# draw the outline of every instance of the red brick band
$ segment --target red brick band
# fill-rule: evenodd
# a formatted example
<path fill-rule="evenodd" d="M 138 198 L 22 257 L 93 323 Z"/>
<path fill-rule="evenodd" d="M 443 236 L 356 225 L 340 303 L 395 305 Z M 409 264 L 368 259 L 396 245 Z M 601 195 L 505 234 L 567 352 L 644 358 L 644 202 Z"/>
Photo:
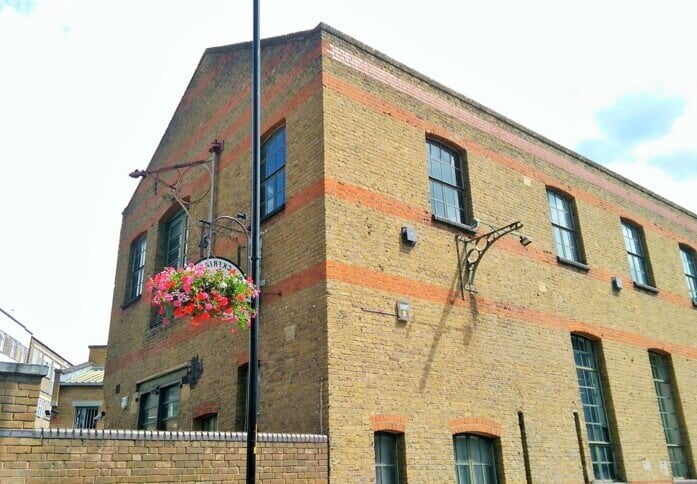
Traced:
<path fill-rule="evenodd" d="M 219 408 L 220 406 L 218 402 L 210 401 L 205 401 L 195 406 L 193 410 L 193 418 L 197 418 L 205 415 L 214 414 L 219 412 Z"/>
<path fill-rule="evenodd" d="M 406 417 L 402 415 L 386 414 L 378 414 L 370 417 L 371 426 L 374 432 L 383 431 L 398 433 L 404 433 L 406 428 Z"/>
<path fill-rule="evenodd" d="M 450 420 L 448 424 L 450 431 L 454 434 L 471 433 L 485 436 L 495 438 L 501 437 L 501 428 L 500 424 L 493 420 L 487 418 L 463 417 Z"/>
<path fill-rule="evenodd" d="M 676 213 L 665 207 L 643 196 L 629 192 L 622 186 L 583 166 L 572 162 L 506 129 L 489 122 L 470 111 L 460 107 L 441 96 L 425 91 L 413 83 L 399 77 L 336 46 L 330 44 L 326 50 L 330 58 L 346 65 L 374 79 L 458 120 L 497 138 L 520 150 L 524 151 L 573 175 L 590 182 L 599 187 L 634 204 L 638 205 L 690 230 L 697 231 L 697 222 L 686 215 Z"/>

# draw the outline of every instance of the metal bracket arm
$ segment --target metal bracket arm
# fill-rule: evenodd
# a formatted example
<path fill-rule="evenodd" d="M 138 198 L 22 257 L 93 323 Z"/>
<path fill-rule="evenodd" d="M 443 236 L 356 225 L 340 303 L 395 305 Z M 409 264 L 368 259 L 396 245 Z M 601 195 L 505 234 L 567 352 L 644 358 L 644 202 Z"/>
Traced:
<path fill-rule="evenodd" d="M 472 293 L 477 292 L 474 286 L 474 280 L 478 266 L 484 255 L 487 251 L 497 240 L 506 235 L 522 228 L 524 223 L 517 221 L 496 229 L 472 239 L 468 239 L 460 235 L 456 236 L 458 243 L 458 256 L 460 264 L 462 289 L 463 299 L 465 290 Z M 464 257 L 460 252 L 460 242 L 463 243 Z"/>

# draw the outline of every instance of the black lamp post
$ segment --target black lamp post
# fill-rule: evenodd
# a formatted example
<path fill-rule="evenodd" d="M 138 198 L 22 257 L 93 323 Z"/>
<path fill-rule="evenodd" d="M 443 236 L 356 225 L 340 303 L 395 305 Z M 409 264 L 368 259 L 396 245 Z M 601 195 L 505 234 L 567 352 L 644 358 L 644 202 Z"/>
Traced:
<path fill-rule="evenodd" d="M 260 114 L 261 90 L 260 65 L 260 0 L 253 0 L 253 35 L 252 52 L 253 62 L 252 109 L 252 192 L 251 245 L 251 276 L 256 288 L 260 283 L 260 261 L 261 257 L 260 248 L 260 197 L 261 193 L 260 184 L 261 170 L 260 147 L 260 126 L 261 118 Z M 253 300 L 256 316 L 250 327 L 247 405 L 246 412 L 247 447 L 246 472 L 246 483 L 251 484 L 255 482 L 256 466 L 257 425 L 258 403 L 258 341 L 260 320 L 259 305 L 259 296 Z"/>

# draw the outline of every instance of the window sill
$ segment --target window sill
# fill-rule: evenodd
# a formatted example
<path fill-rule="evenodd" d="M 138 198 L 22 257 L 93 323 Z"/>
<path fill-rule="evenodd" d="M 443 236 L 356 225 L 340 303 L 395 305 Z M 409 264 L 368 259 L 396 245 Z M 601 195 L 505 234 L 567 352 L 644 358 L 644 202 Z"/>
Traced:
<path fill-rule="evenodd" d="M 474 235 L 477 231 L 477 227 L 460 223 L 432 214 L 432 220 L 444 224 L 452 226 L 467 232 Z"/>
<path fill-rule="evenodd" d="M 634 281 L 633 282 L 633 286 L 637 289 L 645 291 L 653 294 L 657 294 L 659 293 L 659 289 L 655 287 L 638 282 Z"/>
<path fill-rule="evenodd" d="M 583 263 L 576 261 L 557 256 L 557 259 L 558 263 L 565 265 L 571 266 L 581 270 L 585 272 L 589 272 L 590 268 L 589 266 Z"/>
<path fill-rule="evenodd" d="M 125 302 L 121 305 L 121 309 L 124 310 L 140 301 L 142 296 L 140 293 L 138 296 Z"/>

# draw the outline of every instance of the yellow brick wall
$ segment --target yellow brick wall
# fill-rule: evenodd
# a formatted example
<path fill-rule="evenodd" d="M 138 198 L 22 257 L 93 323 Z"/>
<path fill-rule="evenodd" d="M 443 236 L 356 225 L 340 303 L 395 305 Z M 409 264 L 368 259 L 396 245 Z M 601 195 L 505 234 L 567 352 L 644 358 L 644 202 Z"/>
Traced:
<path fill-rule="evenodd" d="M 261 428 L 268 431 L 329 432 L 331 447 L 331 477 L 337 482 L 371 482 L 375 480 L 373 438 L 378 415 L 393 415 L 404 433 L 405 469 L 410 482 L 450 482 L 454 481 L 453 422 L 489 422 L 481 428 L 499 428 L 497 459 L 502 482 L 525 482 L 526 473 L 518 413 L 524 416 L 532 482 L 583 482 L 582 451 L 590 477 L 588 445 L 571 344 L 572 332 L 596 339 L 620 475 L 626 482 L 669 480 L 665 467 L 667 454 L 647 353 L 652 348 L 670 354 L 675 373 L 674 390 L 683 414 L 686 450 L 693 475 L 697 470 L 693 448 L 697 435 L 697 408 L 691 397 L 697 390 L 697 313 L 688 299 L 677 244 L 697 245 L 696 218 L 451 92 L 323 26 L 312 33 L 265 44 L 263 131 L 285 122 L 287 133 L 287 208 L 263 224 L 263 275 L 261 339 Z M 142 232 L 148 235 L 147 275 L 157 271 L 162 222 L 172 205 L 144 179 L 124 213 L 105 380 L 108 427 L 136 426 L 135 382 L 187 363 L 195 354 L 203 358 L 204 372 L 196 388 L 183 388 L 180 425 L 188 429 L 197 409 L 218 403 L 220 428 L 234 426 L 237 367 L 247 348 L 245 335 L 231 336 L 224 326 L 195 331 L 180 321 L 158 331 L 147 330 L 148 308 L 143 300 L 122 310 L 130 244 Z M 206 53 L 152 160 L 152 168 L 203 157 L 212 138 L 224 139 L 216 213 L 249 211 L 248 51 L 237 48 Z M 512 235 L 501 239 L 485 256 L 474 282 L 479 293 L 462 297 L 456 238 L 462 230 L 431 220 L 426 153 L 426 138 L 436 138 L 458 149 L 466 159 L 474 216 L 496 228 L 520 219 L 535 243 L 523 249 Z M 588 272 L 557 263 L 545 188 L 562 189 L 574 198 Z M 620 223 L 624 217 L 642 225 L 658 295 L 632 288 Z M 396 300 L 404 298 L 411 304 L 411 320 L 400 324 L 394 315 Z M 419 242 L 411 249 L 400 242 L 401 226 L 414 226 Z M 200 199 L 207 183 L 204 177 L 183 194 Z M 216 254 L 236 259 L 236 244 L 227 244 Z M 194 206 L 192 220 L 205 218 L 207 204 Z M 611 289 L 611 277 L 621 277 L 626 287 L 618 293 Z M 190 228 L 189 254 L 195 254 L 198 232 Z M 580 451 L 573 414 L 581 418 Z M 129 394 L 129 408 L 122 410 L 117 402 Z"/>
<path fill-rule="evenodd" d="M 264 43 L 263 130 L 266 134 L 280 123 L 286 126 L 286 209 L 264 222 L 262 271 L 265 282 L 260 335 L 261 392 L 259 425 L 264 431 L 322 432 L 320 397 L 326 376 L 326 329 L 323 285 L 297 290 L 287 276 L 312 268 L 324 260 L 324 208 L 322 199 L 307 203 L 297 199 L 323 178 L 319 36 L 313 35 L 287 43 Z M 179 430 L 190 430 L 200 409 L 217 409 L 219 430 L 233 430 L 240 419 L 236 406 L 239 357 L 247 352 L 248 333 L 232 334 L 226 326 L 208 326 L 195 330 L 182 320 L 152 331 L 147 326 L 152 312 L 144 298 L 123 309 L 131 242 L 144 232 L 148 234 L 145 272 L 148 277 L 161 269 L 161 259 L 156 250 L 163 245 L 163 224 L 176 207 L 161 198 L 166 191 L 162 186 L 154 193 L 151 177 L 143 180 L 124 212 L 104 383 L 107 428 L 137 428 L 137 382 L 188 363 L 197 354 L 203 361 L 204 372 L 195 388 L 185 385 L 182 390 Z M 218 172 L 217 215 L 250 214 L 250 63 L 248 47 L 215 49 L 206 53 L 150 164 L 152 168 L 209 157 L 207 149 L 213 138 L 225 141 Z M 191 170 L 186 176 L 195 181 L 192 189 L 185 188 L 181 195 L 202 201 L 191 206 L 188 247 L 189 260 L 198 260 L 199 220 L 207 218 L 208 202 L 205 169 Z M 217 239 L 213 254 L 237 261 L 237 247 L 245 244 L 220 235 Z M 241 247 L 242 269 L 246 269 L 246 249 Z M 125 395 L 130 400 L 127 409 L 121 409 L 120 402 Z"/>
<path fill-rule="evenodd" d="M 0 372 L 0 428 L 9 429 L 34 429 L 36 417 L 35 413 L 39 396 L 42 376 L 24 374 Z M 25 366 L 38 367 L 38 365 L 22 365 Z"/>
<path fill-rule="evenodd" d="M 116 440 L 99 430 L 86 438 L 41 438 L 38 432 L 33 437 L 4 437 L 0 431 L 0 482 L 72 482 L 76 483 L 101 482 L 208 482 L 212 481 L 245 482 L 246 449 L 244 441 L 214 441 L 203 435 L 194 440 Z M 300 482 L 311 484 L 327 482 L 327 444 L 310 442 L 260 442 L 257 455 L 257 480 L 264 483 L 281 483 Z"/>
<path fill-rule="evenodd" d="M 337 270 L 328 276 L 330 434 L 332 477 L 338 480 L 374 481 L 373 415 L 386 414 L 404 415 L 408 479 L 413 482 L 442 482 L 455 480 L 450 420 L 467 417 L 491 419 L 501 425 L 499 477 L 508 482 L 526 481 L 518 412 L 524 412 L 532 482 L 581 482 L 584 478 L 573 415 L 580 413 L 584 456 L 590 460 L 570 338 L 572 331 L 593 334 L 604 369 L 604 386 L 621 476 L 628 481 L 668 481 L 666 448 L 647 351 L 653 347 L 673 353 L 676 392 L 681 396 L 687 437 L 697 436 L 691 395 L 697 390 L 692 376 L 697 369 L 697 313 L 688 300 L 677 243 L 697 244 L 696 218 L 671 206 L 465 102 L 340 36 L 325 32 L 324 84 L 325 172 L 331 189 L 326 191 L 327 259 Z M 431 221 L 425 141 L 431 135 L 466 154 L 474 216 L 496 227 L 521 219 L 534 244 L 522 249 L 513 236 L 501 240 L 486 254 L 475 279 L 478 295 L 461 299 L 455 228 Z M 547 185 L 570 192 L 575 198 L 589 272 L 557 263 L 546 196 Z M 642 224 L 659 295 L 632 288 L 620 223 L 622 216 Z M 397 299 L 409 299 L 413 316 L 408 323 L 399 323 L 393 315 Z M 399 242 L 402 225 L 416 227 L 419 242 L 411 249 Z M 614 275 L 623 279 L 625 290 L 613 293 L 609 282 Z M 635 202 L 632 196 L 660 207 L 663 216 Z M 617 183 L 627 195 L 612 190 Z"/>
<path fill-rule="evenodd" d="M 75 402 L 83 401 L 102 402 L 104 397 L 103 386 L 68 386 L 62 385 L 57 400 L 58 405 L 54 407 L 54 414 L 50 422 L 50 427 L 55 428 L 73 428 L 75 421 Z M 98 411 L 101 412 L 102 408 L 101 406 Z"/>

